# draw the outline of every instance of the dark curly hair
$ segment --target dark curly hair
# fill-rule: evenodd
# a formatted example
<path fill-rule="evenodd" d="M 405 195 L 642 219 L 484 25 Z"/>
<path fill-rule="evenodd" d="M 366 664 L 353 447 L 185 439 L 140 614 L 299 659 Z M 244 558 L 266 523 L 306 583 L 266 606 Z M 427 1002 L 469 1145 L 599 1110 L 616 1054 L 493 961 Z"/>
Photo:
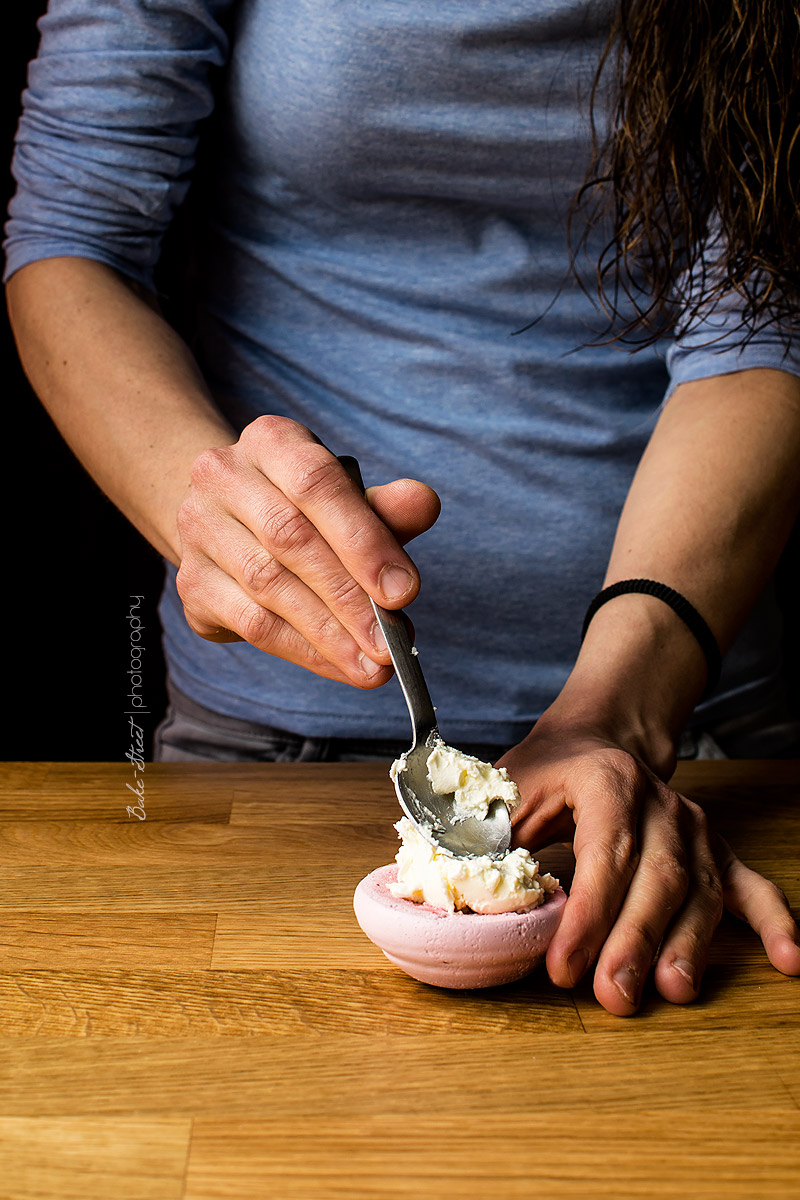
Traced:
<path fill-rule="evenodd" d="M 573 206 L 570 221 L 573 261 L 593 230 L 603 228 L 609 239 L 596 262 L 597 289 L 612 339 L 648 345 L 667 328 L 677 334 L 722 297 L 738 294 L 743 342 L 769 322 L 779 322 L 784 335 L 797 328 L 800 291 L 800 67 L 800 2 L 790 0 L 621 0 L 592 90 L 593 161 L 588 176 Z M 701 256 L 710 228 L 720 235 L 710 263 Z"/>

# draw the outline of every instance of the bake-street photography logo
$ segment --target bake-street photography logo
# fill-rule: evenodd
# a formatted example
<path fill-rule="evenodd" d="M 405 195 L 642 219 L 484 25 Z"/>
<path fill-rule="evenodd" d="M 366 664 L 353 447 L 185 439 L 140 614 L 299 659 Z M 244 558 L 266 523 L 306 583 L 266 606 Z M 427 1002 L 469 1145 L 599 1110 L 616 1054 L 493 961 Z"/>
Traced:
<path fill-rule="evenodd" d="M 144 797 L 145 786 L 144 781 L 145 764 L 144 759 L 144 730 L 137 718 L 149 714 L 144 697 L 143 680 L 143 657 L 145 649 L 143 638 L 145 627 L 142 621 L 140 609 L 144 598 L 141 594 L 129 596 L 130 603 L 127 619 L 129 627 L 130 661 L 127 673 L 129 689 L 127 695 L 129 706 L 124 715 L 128 718 L 128 735 L 129 747 L 125 755 L 132 768 L 133 782 L 126 782 L 126 788 L 135 795 L 136 803 L 125 807 L 129 817 L 146 820 Z"/>

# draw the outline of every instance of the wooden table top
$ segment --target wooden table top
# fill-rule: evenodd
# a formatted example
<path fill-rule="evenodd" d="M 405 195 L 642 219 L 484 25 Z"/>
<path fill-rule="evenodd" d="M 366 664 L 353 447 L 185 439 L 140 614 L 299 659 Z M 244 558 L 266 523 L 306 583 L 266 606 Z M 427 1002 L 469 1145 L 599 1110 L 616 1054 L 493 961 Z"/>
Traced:
<path fill-rule="evenodd" d="M 133 766 L 125 764 L 1 764 L 0 1001 L 0 1195 L 11 1200 L 297 1200 L 400 1197 L 582 1200 L 586 1197 L 774 1200 L 800 1197 L 800 980 L 783 977 L 770 967 L 754 934 L 728 917 L 718 933 L 702 998 L 690 1007 L 671 1006 L 649 989 L 639 1016 L 625 1020 L 608 1015 L 595 1001 L 588 981 L 572 992 L 553 987 L 542 970 L 507 988 L 461 993 L 430 988 L 403 975 L 361 934 L 352 912 L 352 892 L 361 876 L 394 858 L 396 803 L 384 764 L 272 766 L 148 764 L 140 774 L 145 820 L 131 814 Z M 745 860 L 771 877 L 800 906 L 800 763 L 725 763 L 682 764 L 675 785 L 705 805 Z M 568 879 L 570 853 L 553 846 L 541 862 Z"/>

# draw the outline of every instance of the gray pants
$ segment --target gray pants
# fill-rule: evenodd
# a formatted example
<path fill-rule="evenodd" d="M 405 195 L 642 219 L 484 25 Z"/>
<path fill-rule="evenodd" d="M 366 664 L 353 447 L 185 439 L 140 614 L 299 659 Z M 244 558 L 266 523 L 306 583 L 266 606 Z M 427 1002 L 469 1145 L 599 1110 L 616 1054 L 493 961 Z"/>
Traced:
<path fill-rule="evenodd" d="M 216 713 L 201 706 L 184 695 L 168 680 L 169 705 L 166 716 L 156 729 L 154 739 L 154 760 L 164 762 L 192 761 L 283 762 L 348 762 L 395 759 L 409 747 L 410 735 L 404 739 L 320 738 L 308 737 Z M 485 761 L 494 761 L 505 752 L 507 746 L 488 743 L 477 743 L 470 745 L 462 744 L 460 748 Z"/>

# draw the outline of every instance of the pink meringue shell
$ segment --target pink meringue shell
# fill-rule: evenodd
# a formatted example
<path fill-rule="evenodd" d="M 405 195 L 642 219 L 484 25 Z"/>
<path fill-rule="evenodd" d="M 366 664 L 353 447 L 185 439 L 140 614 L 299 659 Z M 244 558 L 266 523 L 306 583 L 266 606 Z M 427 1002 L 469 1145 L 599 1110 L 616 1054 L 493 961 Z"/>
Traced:
<path fill-rule="evenodd" d="M 358 884 L 354 894 L 355 915 L 362 930 L 381 949 L 388 959 L 414 978 L 422 982 L 448 988 L 479 988 L 508 983 L 523 977 L 540 963 L 559 924 L 567 895 L 560 887 L 539 906 L 520 913 L 480 914 L 469 912 L 450 913 L 427 904 L 419 904 L 393 896 L 387 887 L 397 879 L 396 863 L 374 870 Z"/>

